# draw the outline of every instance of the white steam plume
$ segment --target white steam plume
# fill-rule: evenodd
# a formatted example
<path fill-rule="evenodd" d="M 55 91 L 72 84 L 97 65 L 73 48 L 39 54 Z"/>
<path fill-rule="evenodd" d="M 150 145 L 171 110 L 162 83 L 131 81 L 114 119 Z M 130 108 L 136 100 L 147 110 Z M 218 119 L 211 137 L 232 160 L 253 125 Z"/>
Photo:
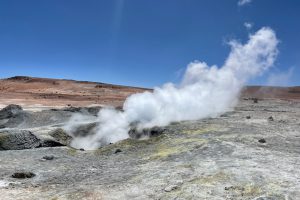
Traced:
<path fill-rule="evenodd" d="M 244 45 L 236 41 L 230 41 L 231 51 L 223 66 L 219 68 L 215 65 L 210 67 L 204 62 L 193 62 L 188 65 L 182 81 L 179 85 L 168 83 L 160 87 L 155 88 L 153 92 L 146 92 L 132 95 L 127 98 L 124 104 L 124 112 L 119 111 L 112 109 L 103 109 L 99 112 L 97 120 L 99 124 L 97 128 L 96 134 L 88 137 L 74 139 L 72 144 L 75 148 L 94 149 L 98 148 L 104 143 L 113 143 L 129 137 L 128 132 L 132 123 L 136 124 L 139 129 L 157 126 L 163 126 L 175 121 L 190 120 L 195 120 L 208 117 L 215 117 L 224 112 L 228 111 L 237 103 L 239 94 L 243 86 L 249 79 L 259 75 L 272 66 L 276 58 L 278 52 L 277 47 L 278 41 L 274 32 L 271 28 L 264 27 L 254 34 L 249 36 L 248 42 Z"/>

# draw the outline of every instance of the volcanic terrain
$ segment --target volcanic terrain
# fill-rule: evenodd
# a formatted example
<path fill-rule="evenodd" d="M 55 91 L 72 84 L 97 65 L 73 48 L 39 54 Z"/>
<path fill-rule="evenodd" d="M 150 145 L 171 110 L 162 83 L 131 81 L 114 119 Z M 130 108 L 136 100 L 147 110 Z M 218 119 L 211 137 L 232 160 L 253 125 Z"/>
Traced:
<path fill-rule="evenodd" d="M 49 199 L 55 200 L 70 199 L 138 199 L 197 199 L 286 200 L 300 200 L 300 87 L 264 87 L 254 86 L 244 88 L 238 105 L 231 111 L 214 118 L 207 118 L 202 120 L 177 122 L 164 127 L 156 127 L 139 132 L 133 129 L 129 132 L 130 138 L 105 146 L 93 151 L 72 148 L 70 144 L 73 138 L 64 129 L 65 125 L 74 114 L 80 114 L 93 119 L 104 106 L 113 106 L 122 111 L 122 105 L 127 96 L 151 89 L 120 86 L 101 83 L 66 80 L 37 78 L 20 76 L 0 80 L 0 199 L 28 200 Z M 79 124 L 74 134 L 81 136 L 93 134 L 95 124 L 91 119 L 90 123 Z"/>

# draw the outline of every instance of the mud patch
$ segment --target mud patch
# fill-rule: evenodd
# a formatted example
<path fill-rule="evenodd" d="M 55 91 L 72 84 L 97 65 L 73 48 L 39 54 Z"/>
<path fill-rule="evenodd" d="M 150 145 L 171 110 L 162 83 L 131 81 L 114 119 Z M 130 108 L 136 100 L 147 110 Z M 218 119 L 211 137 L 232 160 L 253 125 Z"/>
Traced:
<path fill-rule="evenodd" d="M 21 179 L 32 178 L 36 176 L 34 173 L 30 172 L 16 172 L 11 175 L 12 178 Z"/>

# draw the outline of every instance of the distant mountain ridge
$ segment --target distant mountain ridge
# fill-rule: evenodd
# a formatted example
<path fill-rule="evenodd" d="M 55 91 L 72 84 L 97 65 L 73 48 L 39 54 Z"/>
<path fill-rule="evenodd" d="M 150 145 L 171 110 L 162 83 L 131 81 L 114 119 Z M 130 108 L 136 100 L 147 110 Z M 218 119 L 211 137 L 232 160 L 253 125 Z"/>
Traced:
<path fill-rule="evenodd" d="M 4 79 L 0 79 L 0 106 L 4 106 L 10 104 L 19 104 L 25 106 L 37 105 L 46 106 L 82 106 L 97 105 L 122 106 L 126 98 L 132 94 L 147 91 L 152 91 L 152 89 L 137 87 L 116 85 L 99 82 L 81 81 L 61 79 L 42 78 L 25 76 L 16 76 Z M 275 98 L 289 100 L 300 100 L 300 86 L 292 87 L 280 87 L 258 86 L 247 86 L 242 90 L 241 98 Z"/>

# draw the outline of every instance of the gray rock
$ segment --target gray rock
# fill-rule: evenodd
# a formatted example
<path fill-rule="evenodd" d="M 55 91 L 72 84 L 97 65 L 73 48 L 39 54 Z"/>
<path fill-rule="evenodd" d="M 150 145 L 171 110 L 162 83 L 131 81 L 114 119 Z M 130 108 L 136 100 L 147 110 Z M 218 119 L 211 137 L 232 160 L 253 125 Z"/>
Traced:
<path fill-rule="evenodd" d="M 19 123 L 22 121 L 22 117 L 18 117 L 21 116 L 22 116 L 23 111 L 21 106 L 12 104 L 6 107 L 1 110 L 0 111 L 0 129 L 10 127 L 12 123 L 12 121 Z"/>
<path fill-rule="evenodd" d="M 116 149 L 115 152 L 115 154 L 121 153 L 123 151 L 120 149 Z"/>
<path fill-rule="evenodd" d="M 18 105 L 12 104 L 10 105 L 9 105 L 1 110 L 0 111 L 0 120 L 9 118 L 13 117 L 21 111 L 22 111 L 22 107 Z"/>
<path fill-rule="evenodd" d="M 54 158 L 54 156 L 52 155 L 46 155 L 45 157 L 44 155 L 42 159 L 47 160 L 53 160 Z"/>
<path fill-rule="evenodd" d="M 29 131 L 25 130 L 7 130 L 0 132 L 0 150 L 18 150 L 35 148 L 40 146 L 41 142 L 36 136 Z"/>
<path fill-rule="evenodd" d="M 266 141 L 263 137 L 262 139 L 259 139 L 258 142 L 261 143 L 266 143 Z"/>
<path fill-rule="evenodd" d="M 66 133 L 63 129 L 59 128 L 53 131 L 48 134 L 53 137 L 55 141 L 61 144 L 66 145 L 70 145 L 72 138 L 71 136 Z"/>
<path fill-rule="evenodd" d="M 179 186 L 177 185 L 170 185 L 165 188 L 164 189 L 165 192 L 170 192 L 174 190 L 178 189 Z"/>

